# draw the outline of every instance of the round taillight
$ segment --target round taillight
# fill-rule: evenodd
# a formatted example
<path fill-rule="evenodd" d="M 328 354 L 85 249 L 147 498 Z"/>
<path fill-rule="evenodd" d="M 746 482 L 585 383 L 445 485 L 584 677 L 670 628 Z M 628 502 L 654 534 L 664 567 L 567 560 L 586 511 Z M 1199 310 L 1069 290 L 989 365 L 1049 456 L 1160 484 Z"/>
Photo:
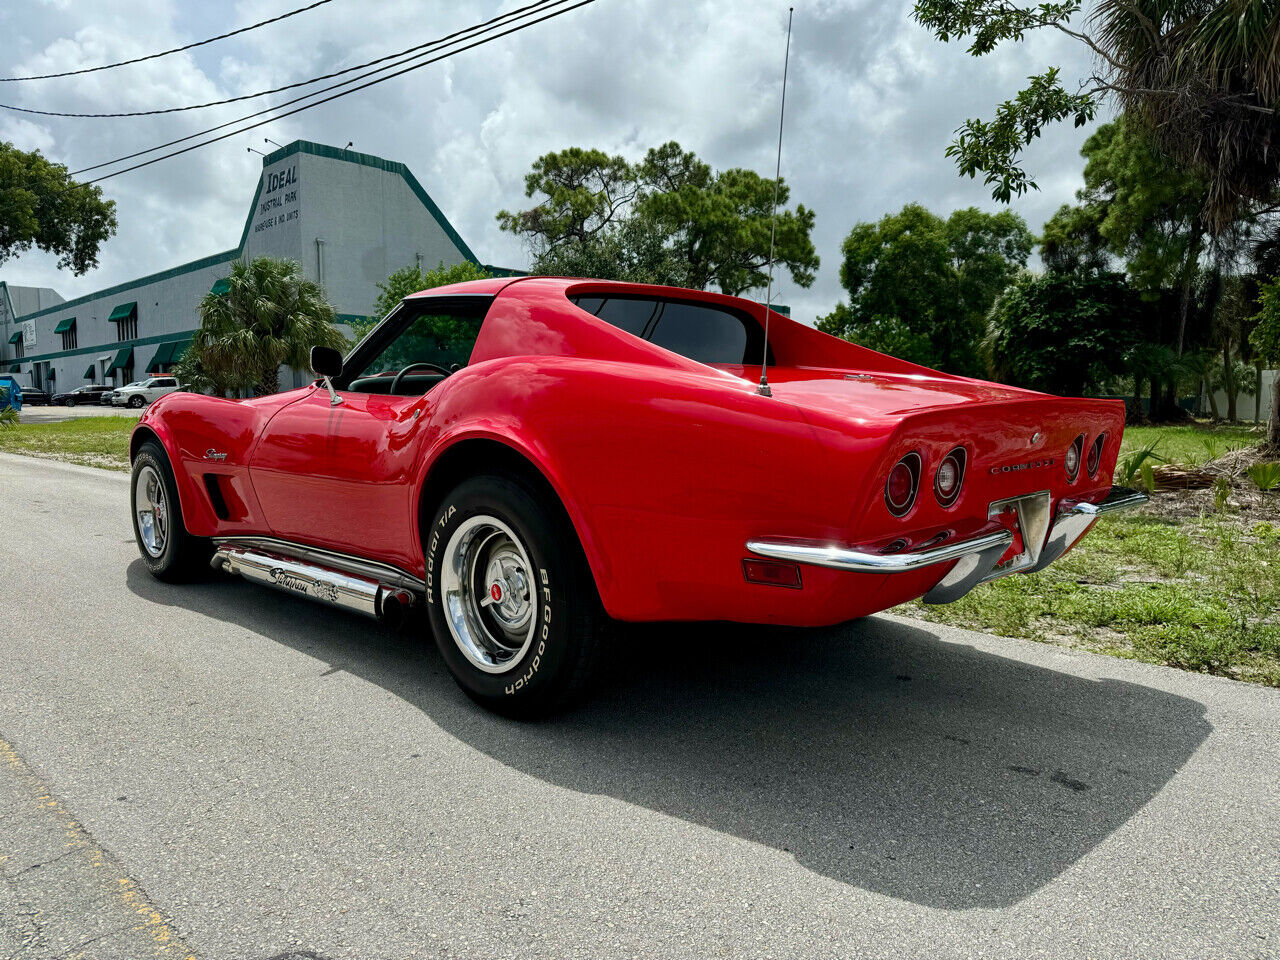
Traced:
<path fill-rule="evenodd" d="M 887 479 L 885 489 L 885 499 L 890 512 L 897 516 L 902 516 L 910 509 L 914 502 L 917 490 L 920 468 L 920 457 L 913 453 L 905 456 L 892 468 Z"/>
<path fill-rule="evenodd" d="M 943 496 L 949 496 L 956 489 L 958 478 L 958 472 L 953 462 L 949 460 L 943 462 L 939 467 L 936 479 L 938 490 Z"/>
<path fill-rule="evenodd" d="M 963 447 L 956 447 L 940 463 L 935 473 L 934 487 L 936 500 L 944 507 L 950 507 L 957 499 L 963 480 L 966 454 Z"/>
<path fill-rule="evenodd" d="M 1086 468 L 1088 475 L 1092 478 L 1097 476 L 1099 470 L 1104 443 L 1107 435 L 1104 433 L 1098 436 L 1090 448 L 1086 460 Z"/>
<path fill-rule="evenodd" d="M 1064 466 L 1068 480 L 1073 483 L 1078 476 L 1084 439 L 1082 434 L 1074 440 L 1064 456 Z"/>

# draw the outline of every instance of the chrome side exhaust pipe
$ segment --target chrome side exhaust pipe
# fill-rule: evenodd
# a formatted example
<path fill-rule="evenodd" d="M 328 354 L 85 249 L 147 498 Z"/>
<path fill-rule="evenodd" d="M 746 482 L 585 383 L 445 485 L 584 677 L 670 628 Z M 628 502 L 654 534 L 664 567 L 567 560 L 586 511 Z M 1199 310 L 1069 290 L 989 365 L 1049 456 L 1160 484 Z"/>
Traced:
<path fill-rule="evenodd" d="M 213 568 L 288 592 L 304 596 L 395 625 L 400 624 L 416 599 L 410 590 L 361 575 L 249 547 L 227 543 L 218 546 L 211 561 Z"/>

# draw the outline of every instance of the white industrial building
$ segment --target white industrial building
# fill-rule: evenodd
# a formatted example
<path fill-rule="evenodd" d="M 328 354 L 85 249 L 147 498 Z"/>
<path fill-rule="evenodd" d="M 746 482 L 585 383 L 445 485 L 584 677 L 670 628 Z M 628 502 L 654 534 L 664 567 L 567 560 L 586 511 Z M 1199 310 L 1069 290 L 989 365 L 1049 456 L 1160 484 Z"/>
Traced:
<path fill-rule="evenodd" d="M 417 262 L 427 269 L 477 259 L 406 165 L 374 156 L 307 141 L 295 141 L 266 156 L 238 244 L 235 248 L 67 301 L 50 289 L 11 285 L 0 279 L 0 372 L 29 374 L 33 384 L 61 392 L 92 382 L 122 385 L 150 373 L 166 371 L 181 355 L 199 325 L 197 306 L 201 298 L 228 276 L 233 260 L 267 255 L 299 261 L 305 276 L 320 283 L 343 322 L 365 317 L 378 294 L 376 285 L 397 269 Z"/>

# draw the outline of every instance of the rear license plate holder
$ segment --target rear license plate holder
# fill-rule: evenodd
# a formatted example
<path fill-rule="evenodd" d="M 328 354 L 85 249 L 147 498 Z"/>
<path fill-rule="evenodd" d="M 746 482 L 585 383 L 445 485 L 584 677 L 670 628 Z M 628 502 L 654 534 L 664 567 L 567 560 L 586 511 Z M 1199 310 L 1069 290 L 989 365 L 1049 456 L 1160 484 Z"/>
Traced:
<path fill-rule="evenodd" d="M 1052 498 L 1049 490 L 993 501 L 989 506 L 988 516 L 990 520 L 997 520 L 1010 513 L 1014 514 L 1011 525 L 1016 537 L 1021 539 L 1022 551 L 997 566 L 986 579 L 990 580 L 1031 569 L 1037 565 L 1050 528 Z"/>

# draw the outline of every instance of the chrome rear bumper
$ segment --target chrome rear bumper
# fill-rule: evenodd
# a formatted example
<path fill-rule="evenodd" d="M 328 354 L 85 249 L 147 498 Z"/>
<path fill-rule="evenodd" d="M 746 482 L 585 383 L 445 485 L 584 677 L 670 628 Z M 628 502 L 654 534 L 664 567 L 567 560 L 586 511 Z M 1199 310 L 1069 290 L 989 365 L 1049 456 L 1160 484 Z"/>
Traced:
<path fill-rule="evenodd" d="M 959 599 L 980 583 L 1013 573 L 1039 571 L 1059 558 L 1078 541 L 1100 516 L 1141 505 L 1149 500 L 1145 494 L 1123 487 L 1112 487 L 1106 498 L 1097 503 L 1062 501 L 1050 525 L 1048 514 L 1050 493 L 1046 491 L 991 504 L 990 517 L 1007 510 L 1016 510 L 1024 539 L 1025 551 L 1002 566 L 996 565 L 1013 541 L 1012 533 L 1005 529 L 922 550 L 888 554 L 872 552 L 852 547 L 763 539 L 748 540 L 746 548 L 758 556 L 854 572 L 890 574 L 910 572 L 938 564 L 957 561 L 950 571 L 923 597 L 925 603 L 947 603 Z"/>

